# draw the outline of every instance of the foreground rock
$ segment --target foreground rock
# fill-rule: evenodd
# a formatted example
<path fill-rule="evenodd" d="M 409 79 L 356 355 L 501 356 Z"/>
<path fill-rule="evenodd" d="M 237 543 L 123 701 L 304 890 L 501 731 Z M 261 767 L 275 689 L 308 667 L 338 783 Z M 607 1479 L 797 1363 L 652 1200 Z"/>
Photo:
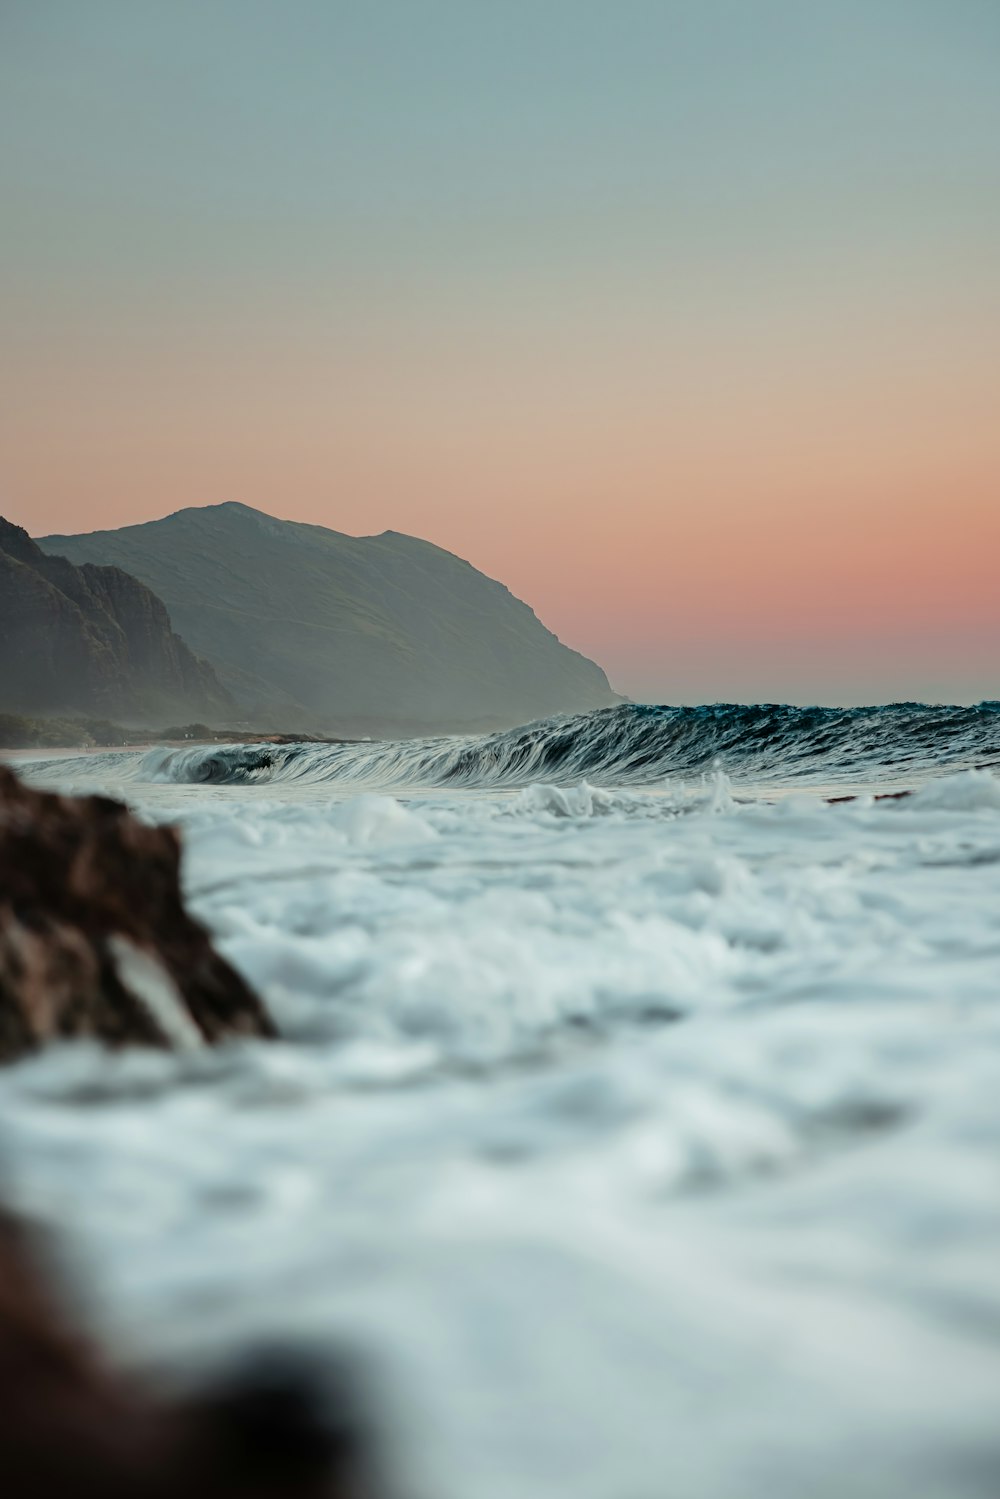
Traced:
<path fill-rule="evenodd" d="M 15 1221 L 0 1211 L 0 1444 L 3 1499 L 39 1499 L 39 1495 L 94 1499 L 253 1499 L 372 1499 L 375 1490 L 365 1438 L 349 1385 L 319 1400 L 319 1382 L 305 1370 L 261 1360 L 199 1399 L 163 1405 L 106 1367 L 97 1350 L 77 1331 L 55 1292 L 38 1243 Z"/>
<path fill-rule="evenodd" d="M 233 968 L 216 953 L 205 930 L 184 909 L 179 883 L 180 845 L 174 829 L 142 825 L 121 803 L 102 797 L 70 798 L 33 790 L 0 765 L 0 1061 L 8 1061 L 55 1038 L 90 1037 L 112 1044 L 192 1047 L 234 1036 L 272 1036 L 274 1029 L 259 1000 Z"/>

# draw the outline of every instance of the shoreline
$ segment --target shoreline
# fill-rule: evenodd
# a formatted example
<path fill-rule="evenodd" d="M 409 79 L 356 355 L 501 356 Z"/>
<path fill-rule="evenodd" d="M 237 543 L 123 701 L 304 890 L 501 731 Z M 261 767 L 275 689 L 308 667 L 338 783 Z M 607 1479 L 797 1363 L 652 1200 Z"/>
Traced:
<path fill-rule="evenodd" d="M 174 747 L 181 742 L 174 741 L 159 741 L 151 743 L 103 746 L 99 745 L 79 746 L 44 746 L 9 748 L 0 748 L 0 761 L 17 761 L 29 759 L 51 759 L 119 752 L 127 750 L 142 752 L 159 746 Z"/>
<path fill-rule="evenodd" d="M 171 739 L 159 738 L 147 741 L 116 744 L 73 746 L 22 746 L 14 748 L 0 747 L 0 762 L 33 759 L 52 759 L 134 751 L 143 753 L 156 748 L 176 749 L 217 746 L 221 748 L 236 745 L 281 745 L 301 744 L 316 745 L 357 744 L 375 742 L 374 735 L 363 738 L 338 737 L 322 738 L 283 735 L 265 736 L 250 734 L 243 738 L 209 739 L 201 738 Z"/>

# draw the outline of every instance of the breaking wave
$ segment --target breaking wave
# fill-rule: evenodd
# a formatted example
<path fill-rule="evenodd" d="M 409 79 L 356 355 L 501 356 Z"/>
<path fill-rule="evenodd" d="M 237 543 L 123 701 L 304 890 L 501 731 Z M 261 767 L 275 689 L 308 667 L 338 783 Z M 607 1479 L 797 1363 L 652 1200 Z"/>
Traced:
<path fill-rule="evenodd" d="M 719 766 L 735 780 L 815 780 L 882 779 L 1000 763 L 1000 701 L 968 707 L 929 706 L 909 703 L 847 709 L 777 705 L 680 707 L 626 704 L 578 716 L 564 716 L 482 736 L 393 741 L 189 747 L 148 751 L 126 771 L 137 780 L 182 784 L 337 783 L 372 787 L 515 788 L 541 781 L 556 785 L 653 786 L 672 776 L 701 774 Z"/>

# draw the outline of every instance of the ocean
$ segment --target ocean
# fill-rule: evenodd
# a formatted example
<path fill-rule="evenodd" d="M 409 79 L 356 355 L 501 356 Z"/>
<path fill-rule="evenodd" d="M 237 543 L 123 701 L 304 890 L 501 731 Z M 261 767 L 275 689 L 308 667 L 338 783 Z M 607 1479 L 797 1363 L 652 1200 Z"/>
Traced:
<path fill-rule="evenodd" d="M 270 1006 L 285 1039 L 167 1055 L 61 1047 L 10 1068 L 1 1081 L 0 1160 L 7 1196 L 57 1233 L 86 1273 L 87 1313 L 120 1364 L 182 1386 L 241 1352 L 282 1347 L 361 1370 L 403 1499 L 995 1499 L 1000 1487 L 1000 714 L 998 702 L 963 708 L 620 707 L 477 738 L 335 744 L 200 746 L 37 760 L 19 767 L 38 785 L 118 795 L 145 817 L 182 826 L 188 904 Z"/>

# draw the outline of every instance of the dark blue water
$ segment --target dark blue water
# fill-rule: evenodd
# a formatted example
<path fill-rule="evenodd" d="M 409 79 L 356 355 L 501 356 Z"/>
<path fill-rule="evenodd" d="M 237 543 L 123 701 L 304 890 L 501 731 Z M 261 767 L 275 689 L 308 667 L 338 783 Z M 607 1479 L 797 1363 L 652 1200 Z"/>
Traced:
<path fill-rule="evenodd" d="M 672 776 L 692 776 L 720 767 L 735 781 L 842 783 L 897 780 L 968 767 L 1000 764 L 1000 701 L 968 706 L 932 706 L 910 703 L 854 708 L 722 704 L 698 707 L 623 705 L 578 716 L 564 716 L 474 738 L 454 737 L 368 743 L 218 746 L 153 751 L 136 766 L 136 778 L 192 784 L 235 784 L 298 781 L 437 788 L 506 788 L 540 781 L 566 785 L 584 780 L 600 786 L 653 786 Z"/>

